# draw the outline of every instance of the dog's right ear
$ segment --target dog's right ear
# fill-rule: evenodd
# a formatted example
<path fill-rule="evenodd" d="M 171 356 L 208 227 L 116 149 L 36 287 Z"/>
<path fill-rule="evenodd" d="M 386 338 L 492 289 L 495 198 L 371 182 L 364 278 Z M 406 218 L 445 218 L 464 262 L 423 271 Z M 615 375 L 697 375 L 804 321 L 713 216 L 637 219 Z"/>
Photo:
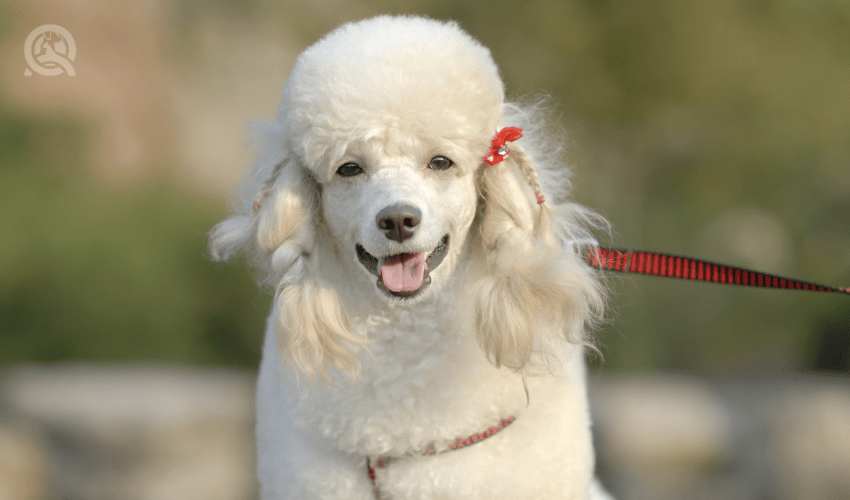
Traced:
<path fill-rule="evenodd" d="M 237 208 L 236 214 L 215 226 L 210 233 L 209 248 L 212 261 L 226 261 L 243 251 L 254 265 L 264 273 L 263 281 L 277 285 L 281 280 L 296 281 L 305 270 L 305 261 L 314 251 L 316 237 L 314 220 L 317 201 L 316 190 L 311 184 L 306 173 L 296 164 L 284 157 L 272 168 L 269 177 L 262 182 L 254 197 L 253 206 Z M 263 172 L 264 168 L 256 168 L 257 173 Z"/>
<path fill-rule="evenodd" d="M 279 134 L 266 134 L 252 177 L 246 183 L 248 195 L 235 215 L 215 226 L 210 234 L 209 249 L 212 260 L 224 261 L 243 251 L 260 272 L 262 282 L 275 287 L 276 321 L 276 334 L 283 360 L 314 383 L 318 375 L 328 382 L 327 365 L 331 364 L 355 378 L 361 366 L 353 348 L 365 346 L 365 339 L 351 333 L 345 304 L 335 288 L 321 278 L 318 245 L 319 186 L 290 152 L 281 149 L 286 140 Z"/>
<path fill-rule="evenodd" d="M 258 149 L 251 173 L 243 180 L 238 190 L 239 198 L 234 205 L 234 215 L 215 226 L 210 233 L 209 249 L 212 260 L 225 261 L 243 252 L 261 274 L 261 281 L 265 284 L 279 287 L 282 281 L 295 282 L 305 273 L 307 259 L 315 253 L 316 237 L 316 212 L 318 208 L 318 189 L 305 168 L 294 158 L 283 121 L 253 122 L 248 128 Z"/>

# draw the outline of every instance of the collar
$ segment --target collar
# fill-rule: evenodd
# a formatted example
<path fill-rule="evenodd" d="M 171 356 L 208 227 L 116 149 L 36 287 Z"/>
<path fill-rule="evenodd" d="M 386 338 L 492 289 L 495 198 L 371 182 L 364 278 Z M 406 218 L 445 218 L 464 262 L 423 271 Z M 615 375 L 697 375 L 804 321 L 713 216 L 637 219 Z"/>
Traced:
<path fill-rule="evenodd" d="M 440 454 L 464 448 L 482 441 L 501 431 L 515 421 L 515 417 L 511 416 L 500 421 L 495 425 L 478 434 L 474 434 L 465 438 L 461 438 L 442 449 L 438 449 L 431 445 L 424 452 L 406 454 L 395 458 L 412 457 L 420 457 Z M 376 481 L 376 469 L 388 467 L 391 457 L 387 456 L 380 456 L 375 458 L 373 466 L 372 458 L 367 457 L 367 465 L 368 475 L 371 481 L 376 495 L 376 499 L 380 500 L 380 493 Z"/>

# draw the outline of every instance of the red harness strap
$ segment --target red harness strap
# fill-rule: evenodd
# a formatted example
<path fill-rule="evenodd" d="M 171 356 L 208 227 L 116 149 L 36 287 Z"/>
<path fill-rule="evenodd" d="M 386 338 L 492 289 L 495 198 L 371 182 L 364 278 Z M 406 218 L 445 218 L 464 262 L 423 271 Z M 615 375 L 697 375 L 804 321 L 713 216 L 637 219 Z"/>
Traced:
<path fill-rule="evenodd" d="M 842 293 L 850 295 L 850 288 L 840 287 L 836 288 L 782 277 L 736 267 L 718 264 L 696 259 L 657 253 L 594 247 L 589 250 L 587 264 L 595 268 L 623 272 L 643 274 L 699 281 L 759 287 Z"/>
<path fill-rule="evenodd" d="M 466 447 L 484 440 L 499 432 L 515 421 L 515 418 L 512 416 L 500 421 L 497 425 L 490 428 L 481 433 L 475 434 L 463 439 L 459 439 L 455 442 L 441 450 L 436 450 L 433 446 L 429 446 L 427 450 L 419 454 L 404 455 L 407 456 L 426 456 L 440 454 Z M 376 499 L 380 499 L 380 493 L 376 484 L 376 476 L 375 469 L 386 467 L 389 463 L 391 457 L 385 456 L 377 458 L 373 468 L 371 461 L 367 456 L 367 468 L 369 477 L 375 491 Z"/>

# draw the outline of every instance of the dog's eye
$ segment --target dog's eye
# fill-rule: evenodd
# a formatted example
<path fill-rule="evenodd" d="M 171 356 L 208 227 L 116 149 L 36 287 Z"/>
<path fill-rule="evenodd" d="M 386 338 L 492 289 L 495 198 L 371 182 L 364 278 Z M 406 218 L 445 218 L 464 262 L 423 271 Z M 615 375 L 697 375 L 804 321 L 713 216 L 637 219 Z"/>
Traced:
<path fill-rule="evenodd" d="M 358 175 L 363 173 L 363 169 L 355 163 L 347 163 L 337 168 L 337 174 L 344 177 L 349 177 Z"/>
<path fill-rule="evenodd" d="M 432 170 L 443 171 L 447 170 L 453 166 L 454 162 L 450 159 L 446 157 L 442 156 L 436 156 L 430 160 L 428 167 L 429 166 Z"/>

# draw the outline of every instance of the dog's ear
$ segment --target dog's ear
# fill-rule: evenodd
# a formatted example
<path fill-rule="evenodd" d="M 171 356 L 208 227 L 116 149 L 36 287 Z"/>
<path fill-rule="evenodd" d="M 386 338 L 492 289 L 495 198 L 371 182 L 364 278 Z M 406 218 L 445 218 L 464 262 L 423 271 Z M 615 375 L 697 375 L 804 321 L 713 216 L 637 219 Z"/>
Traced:
<path fill-rule="evenodd" d="M 496 366 L 505 366 L 521 372 L 532 360 L 535 352 L 545 351 L 541 345 L 555 335 L 571 342 L 584 343 L 584 325 L 600 315 L 603 301 L 601 288 L 591 269 L 580 261 L 576 255 L 564 252 L 557 243 L 565 225 L 575 224 L 563 210 L 568 207 L 551 207 L 542 200 L 543 193 L 535 192 L 539 186 L 534 160 L 527 152 L 514 143 L 509 159 L 499 164 L 482 167 L 481 186 L 484 201 L 481 234 L 487 261 L 487 273 L 476 284 L 473 296 L 477 339 L 487 358 Z"/>
<path fill-rule="evenodd" d="M 336 290 L 321 278 L 319 271 L 318 233 L 319 187 L 304 168 L 284 151 L 283 159 L 278 155 L 272 158 L 275 162 L 273 168 L 255 167 L 255 174 L 271 171 L 254 196 L 252 205 L 244 202 L 243 213 L 235 215 L 214 227 L 210 234 L 210 254 L 213 260 L 225 261 L 243 251 L 261 274 L 261 282 L 275 287 L 276 335 L 284 360 L 299 374 L 304 374 L 313 384 L 319 375 L 325 382 L 329 381 L 327 370 L 329 363 L 355 377 L 361 366 L 353 348 L 365 345 L 365 340 L 351 332 L 345 305 Z"/>
<path fill-rule="evenodd" d="M 313 254 L 316 243 L 315 214 L 317 199 L 316 189 L 311 185 L 305 171 L 288 158 L 279 159 L 271 168 L 256 167 L 254 175 L 244 182 L 252 192 L 253 207 L 250 201 L 243 202 L 241 207 L 237 207 L 236 214 L 215 226 L 210 233 L 209 243 L 210 257 L 216 261 L 225 261 L 240 253 L 245 253 L 262 274 L 262 282 L 276 286 L 282 281 L 294 282 L 304 274 L 309 257 Z M 255 177 L 265 174 L 267 178 L 258 182 Z"/>

